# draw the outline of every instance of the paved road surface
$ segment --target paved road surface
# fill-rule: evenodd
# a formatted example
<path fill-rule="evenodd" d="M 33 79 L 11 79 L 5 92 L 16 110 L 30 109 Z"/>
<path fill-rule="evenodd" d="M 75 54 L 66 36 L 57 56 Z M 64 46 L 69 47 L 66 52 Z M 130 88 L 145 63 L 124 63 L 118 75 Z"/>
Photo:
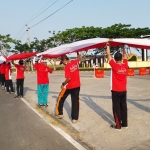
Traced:
<path fill-rule="evenodd" d="M 67 98 L 64 107 L 64 118 L 59 120 L 55 118 L 56 122 L 64 124 L 70 130 L 69 134 L 74 137 L 77 133 L 77 138 L 74 138 L 88 149 L 97 150 L 132 150 L 150 150 L 150 118 L 150 96 L 149 92 L 150 86 L 149 82 L 150 78 L 150 75 L 142 76 L 137 75 L 139 71 L 136 71 L 136 75 L 132 77 L 128 77 L 128 97 L 127 101 L 128 105 L 128 114 L 129 126 L 128 130 L 124 129 L 120 132 L 116 132 L 110 128 L 110 124 L 114 124 L 114 119 L 112 115 L 112 107 L 110 89 L 109 85 L 110 83 L 110 71 L 105 71 L 105 78 L 96 79 L 92 77 L 94 72 L 80 72 L 81 78 L 81 84 L 82 86 L 80 94 L 80 117 L 77 124 L 72 124 L 70 116 L 71 112 L 71 101 L 70 97 Z M 43 109 L 51 116 L 53 116 L 55 109 L 56 102 L 58 95 L 60 91 L 60 86 L 64 79 L 64 72 L 55 72 L 50 75 L 50 87 L 48 103 L 48 107 Z M 33 108 L 37 107 L 36 80 L 36 73 L 26 73 L 25 76 L 26 76 L 24 88 L 25 95 L 24 98 L 26 102 L 30 103 Z M 34 128 L 42 129 L 41 125 L 37 125 Z M 13 99 L 11 100 L 16 102 L 16 104 L 13 104 L 17 107 L 17 101 Z M 4 108 L 2 101 L 0 107 Z M 33 143 L 31 140 L 27 141 L 31 146 L 30 141 Z M 27 115 L 25 110 L 23 115 Z M 70 146 L 69 149 L 73 149 Z M 40 109 L 38 108 L 40 114 Z M 59 125 L 55 123 L 54 125 Z M 1 128 L 4 126 L 2 124 Z M 48 137 L 51 140 L 47 141 L 53 141 Z M 15 74 L 13 77 L 15 78 Z M 66 127 L 64 131 L 66 131 Z M 25 119 L 28 120 L 29 118 Z M 15 81 L 15 79 L 12 80 Z"/>
<path fill-rule="evenodd" d="M 24 103 L 19 99 L 14 99 L 14 94 L 6 94 L 5 90 L 0 89 L 0 150 L 75 150 L 76 148 L 65 139 L 50 126 L 32 110 Z"/>

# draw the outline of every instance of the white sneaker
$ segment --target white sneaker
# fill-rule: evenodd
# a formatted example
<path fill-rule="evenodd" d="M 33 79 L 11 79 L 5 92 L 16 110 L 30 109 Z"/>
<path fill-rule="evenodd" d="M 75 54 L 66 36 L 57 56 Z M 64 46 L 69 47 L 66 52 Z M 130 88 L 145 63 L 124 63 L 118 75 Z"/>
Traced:
<path fill-rule="evenodd" d="M 73 119 L 72 122 L 73 124 L 77 123 L 78 120 Z"/>
<path fill-rule="evenodd" d="M 121 128 L 117 128 L 115 125 L 111 125 L 110 127 L 118 131 L 121 131 Z"/>
<path fill-rule="evenodd" d="M 61 115 L 56 115 L 57 120 L 58 119 L 61 119 L 65 116 Z"/>

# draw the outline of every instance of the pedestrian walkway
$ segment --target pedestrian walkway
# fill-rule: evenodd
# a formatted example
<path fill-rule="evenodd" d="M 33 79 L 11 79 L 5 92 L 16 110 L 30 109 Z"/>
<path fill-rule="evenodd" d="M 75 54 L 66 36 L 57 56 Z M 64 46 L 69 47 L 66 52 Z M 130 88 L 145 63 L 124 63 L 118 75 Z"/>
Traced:
<path fill-rule="evenodd" d="M 89 146 L 89 150 L 90 149 L 102 150 L 100 149 L 109 150 L 124 150 L 129 149 L 134 150 L 134 148 L 137 148 L 144 144 L 146 146 L 145 142 L 150 140 L 150 93 L 149 95 L 150 85 L 149 83 L 150 79 L 150 75 L 144 76 L 136 76 L 128 78 L 128 92 L 127 94 L 128 98 L 127 102 L 128 108 L 128 115 L 129 129 L 121 129 L 121 132 L 115 130 L 109 127 L 112 124 L 114 124 L 114 119 L 112 113 L 112 105 L 111 98 L 109 73 L 106 74 L 104 78 L 93 78 L 93 72 L 81 72 L 81 81 L 80 104 L 80 114 L 78 122 L 76 124 L 72 124 L 71 119 L 71 100 L 69 95 L 64 105 L 64 118 L 60 120 L 56 119 L 61 123 L 68 127 L 68 129 L 75 133 L 77 132 L 79 135 L 79 140 L 85 143 Z M 58 95 L 60 91 L 60 87 L 64 79 L 64 74 L 60 72 L 61 73 L 54 73 L 50 77 L 50 86 L 48 107 L 43 109 L 48 112 L 52 116 L 54 116 L 56 100 Z M 25 86 L 24 84 L 25 90 L 25 99 L 29 102 L 33 102 L 37 103 L 36 84 L 36 74 L 30 74 L 26 73 Z M 140 148 L 144 150 L 149 149 L 149 144 L 146 148 L 142 147 Z"/>

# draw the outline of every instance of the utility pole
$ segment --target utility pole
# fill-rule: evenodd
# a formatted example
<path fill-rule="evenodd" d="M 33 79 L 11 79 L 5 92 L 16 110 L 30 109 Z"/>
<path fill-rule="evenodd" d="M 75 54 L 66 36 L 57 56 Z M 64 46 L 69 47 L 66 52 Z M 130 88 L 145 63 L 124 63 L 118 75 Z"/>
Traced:
<path fill-rule="evenodd" d="M 27 30 L 28 41 L 28 45 L 30 48 L 30 37 L 28 25 L 26 24 L 27 29 L 26 32 Z"/>
<path fill-rule="evenodd" d="M 29 34 L 29 28 L 28 25 L 26 24 L 27 30 L 26 31 L 27 31 L 27 36 L 28 36 L 28 45 L 30 49 L 30 34 Z M 29 68 L 28 68 L 28 71 L 30 70 L 30 67 L 31 67 L 31 71 L 33 71 L 33 64 L 32 64 L 32 59 L 31 59 L 31 62 L 28 64 L 29 66 L 28 66 Z M 29 64 L 30 64 L 30 65 Z"/>

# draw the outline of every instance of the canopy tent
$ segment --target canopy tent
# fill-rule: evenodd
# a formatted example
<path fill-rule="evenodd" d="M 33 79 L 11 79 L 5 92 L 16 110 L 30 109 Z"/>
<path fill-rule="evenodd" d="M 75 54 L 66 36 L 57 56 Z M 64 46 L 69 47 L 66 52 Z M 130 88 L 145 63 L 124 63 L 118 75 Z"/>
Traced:
<path fill-rule="evenodd" d="M 38 55 L 36 56 L 41 56 L 51 58 L 56 58 L 62 56 L 62 55 L 71 53 L 79 51 L 85 51 L 90 49 L 97 48 L 105 47 L 105 46 L 108 41 L 110 42 L 110 46 L 118 46 L 122 44 L 122 43 L 128 45 L 129 47 L 138 48 L 146 49 L 150 49 L 150 40 L 146 39 L 141 39 L 125 38 L 117 39 L 99 38 L 95 38 L 91 39 L 83 40 L 75 42 L 68 44 L 63 45 L 53 48 L 51 48 L 44 52 L 36 54 Z"/>
<path fill-rule="evenodd" d="M 30 53 L 26 53 L 14 54 L 12 55 L 7 58 L 7 61 L 13 60 L 17 60 L 24 59 L 35 56 L 37 53 L 35 52 L 28 52 Z"/>
<path fill-rule="evenodd" d="M 6 61 L 6 57 L 4 56 L 0 56 L 0 64 L 1 64 Z"/>

